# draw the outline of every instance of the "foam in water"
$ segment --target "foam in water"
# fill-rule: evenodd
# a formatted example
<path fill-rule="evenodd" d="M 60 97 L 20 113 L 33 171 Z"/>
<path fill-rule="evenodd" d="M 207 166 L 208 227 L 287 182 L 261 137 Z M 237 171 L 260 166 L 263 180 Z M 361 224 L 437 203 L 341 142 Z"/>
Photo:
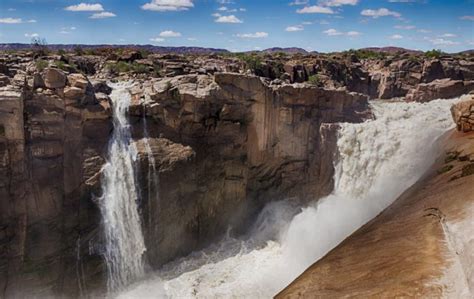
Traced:
<path fill-rule="evenodd" d="M 103 195 L 99 202 L 102 215 L 105 243 L 105 250 L 104 254 L 108 273 L 108 290 L 112 292 L 120 289 L 144 275 L 144 254 L 146 250 L 143 236 L 138 208 L 138 192 L 134 170 L 134 161 L 136 160 L 137 152 L 131 140 L 130 128 L 126 114 L 132 98 L 128 92 L 129 84 L 121 83 L 112 85 L 114 88 L 110 96 L 113 106 L 113 122 L 114 128 L 113 135 L 109 144 L 108 155 L 108 160 L 103 169 L 103 181 L 102 185 Z"/>
<path fill-rule="evenodd" d="M 187 258 L 170 264 L 154 276 L 122 293 L 118 298 L 153 298 L 160 297 L 185 298 L 270 298 L 286 286 L 309 266 L 323 256 L 353 232 L 380 212 L 423 175 L 433 162 L 438 153 L 437 140 L 441 135 L 453 126 L 449 110 L 453 100 L 438 100 L 427 103 L 373 102 L 372 106 L 376 119 L 359 124 L 342 124 L 337 144 L 340 154 L 336 168 L 334 193 L 298 211 L 288 202 L 271 203 L 262 213 L 248 239 L 241 240 L 228 238 L 204 251 L 194 253 Z"/>

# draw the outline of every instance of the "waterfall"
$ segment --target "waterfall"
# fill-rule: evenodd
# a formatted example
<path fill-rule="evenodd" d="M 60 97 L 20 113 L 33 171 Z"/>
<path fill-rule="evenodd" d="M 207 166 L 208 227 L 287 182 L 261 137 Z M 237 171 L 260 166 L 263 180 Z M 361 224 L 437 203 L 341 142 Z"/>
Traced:
<path fill-rule="evenodd" d="M 187 258 L 172 263 L 160 271 L 157 278 L 151 278 L 132 287 L 127 291 L 119 295 L 119 298 L 139 298 L 152 297 L 158 293 L 174 298 L 270 298 L 285 287 L 308 267 L 323 256 L 348 236 L 388 206 L 405 190 L 417 181 L 430 167 L 439 153 L 438 138 L 453 126 L 449 110 L 454 100 L 437 100 L 427 103 L 383 102 L 374 100 L 371 104 L 376 119 L 359 124 L 345 123 L 341 125 L 337 144 L 339 152 L 335 175 L 335 188 L 332 194 L 298 210 L 289 202 L 284 201 L 269 204 L 261 214 L 249 236 L 241 239 L 227 238 L 205 250 L 194 253 Z"/>
<path fill-rule="evenodd" d="M 149 136 L 147 120 L 146 113 L 146 105 L 149 100 L 149 96 L 147 93 L 145 96 L 145 101 L 143 104 L 143 140 L 145 151 L 147 155 L 148 163 L 147 180 L 147 184 L 148 218 L 148 226 L 151 227 L 151 222 L 154 204 L 159 205 L 159 178 L 158 173 L 156 167 L 156 161 L 151 148 L 149 141 Z"/>
<path fill-rule="evenodd" d="M 105 243 L 105 250 L 104 255 L 106 263 L 108 276 L 108 292 L 119 290 L 144 275 L 144 254 L 146 250 L 138 207 L 138 188 L 135 180 L 134 165 L 137 155 L 136 147 L 131 142 L 130 128 L 126 114 L 131 101 L 131 96 L 128 90 L 131 84 L 125 83 L 112 84 L 113 90 L 110 96 L 112 102 L 114 131 L 108 147 L 108 160 L 103 169 L 102 187 L 103 193 L 100 203 L 100 207 L 102 215 Z"/>

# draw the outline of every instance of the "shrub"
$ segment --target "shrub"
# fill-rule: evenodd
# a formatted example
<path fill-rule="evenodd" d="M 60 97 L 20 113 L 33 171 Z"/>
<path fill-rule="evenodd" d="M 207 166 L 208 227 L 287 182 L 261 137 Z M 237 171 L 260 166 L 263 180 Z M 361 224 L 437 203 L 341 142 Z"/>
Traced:
<path fill-rule="evenodd" d="M 316 74 L 309 76 L 308 81 L 309 84 L 315 85 L 319 85 L 321 82 L 319 76 Z"/>
<path fill-rule="evenodd" d="M 53 63 L 56 67 L 64 71 L 69 72 L 77 72 L 77 67 L 74 63 L 68 64 L 63 61 L 59 60 Z"/>
<path fill-rule="evenodd" d="M 432 49 L 434 50 L 427 51 L 425 52 L 425 56 L 428 58 L 438 58 L 444 54 L 441 50 L 437 49 Z"/>
<path fill-rule="evenodd" d="M 41 71 L 45 69 L 49 65 L 48 61 L 41 59 L 37 59 L 39 60 L 36 60 L 35 64 L 38 71 Z"/>
<path fill-rule="evenodd" d="M 244 62 L 245 62 L 246 68 L 246 69 L 251 70 L 255 73 L 256 72 L 260 70 L 261 70 L 262 61 L 261 57 L 257 54 L 256 54 L 237 53 L 236 56 L 238 58 Z"/>
<path fill-rule="evenodd" d="M 38 57 L 47 56 L 49 53 L 49 51 L 46 40 L 43 38 L 38 37 L 34 37 L 31 41 L 31 46 L 33 53 L 34 57 Z"/>
<path fill-rule="evenodd" d="M 150 72 L 150 68 L 146 65 L 137 63 L 136 62 L 132 63 L 128 63 L 123 61 L 120 61 L 116 63 L 109 63 L 105 66 L 109 71 L 115 74 L 131 72 L 141 74 L 146 74 Z"/>
<path fill-rule="evenodd" d="M 83 49 L 81 48 L 83 47 L 77 46 L 74 48 L 74 53 L 78 56 L 82 56 L 84 53 Z"/>
<path fill-rule="evenodd" d="M 134 73 L 143 74 L 149 73 L 149 71 L 150 71 L 148 66 L 143 64 L 135 63 L 135 61 L 132 65 L 132 70 Z"/>
<path fill-rule="evenodd" d="M 382 52 L 378 52 L 369 50 L 362 50 L 364 49 L 357 50 L 351 49 L 348 51 L 344 52 L 344 54 L 354 55 L 359 59 L 383 59 L 386 57 L 386 53 Z"/>

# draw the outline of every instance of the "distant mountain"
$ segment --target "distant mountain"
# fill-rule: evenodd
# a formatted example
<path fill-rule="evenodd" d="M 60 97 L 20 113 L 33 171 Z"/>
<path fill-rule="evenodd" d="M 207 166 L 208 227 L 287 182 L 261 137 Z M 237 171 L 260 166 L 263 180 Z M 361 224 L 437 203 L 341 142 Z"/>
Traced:
<path fill-rule="evenodd" d="M 289 47 L 285 48 L 277 47 L 272 47 L 274 48 L 269 48 L 261 51 L 261 52 L 266 53 L 274 53 L 281 52 L 289 54 L 298 54 L 296 53 L 303 54 L 307 54 L 309 53 L 305 50 L 301 48 L 295 47 Z"/>
<path fill-rule="evenodd" d="M 385 53 L 394 54 L 398 52 L 404 52 L 412 54 L 421 54 L 424 52 L 423 51 L 408 49 L 397 47 L 390 46 L 388 47 L 372 47 L 362 48 L 359 50 L 366 50 L 376 52 L 381 52 Z"/>
<path fill-rule="evenodd" d="M 50 49 L 55 50 L 64 49 L 62 50 L 71 51 L 79 47 L 83 49 L 95 49 L 107 47 L 112 48 L 130 48 L 140 50 L 147 50 L 156 53 L 165 53 L 188 54 L 200 54 L 223 53 L 229 53 L 229 51 L 224 49 L 213 48 L 193 47 L 168 47 L 149 45 L 137 45 L 133 44 L 123 45 L 112 45 L 104 44 L 96 45 L 74 44 L 50 44 L 46 46 Z M 23 50 L 31 48 L 31 44 L 15 43 L 4 43 L 0 45 L 0 50 Z"/>

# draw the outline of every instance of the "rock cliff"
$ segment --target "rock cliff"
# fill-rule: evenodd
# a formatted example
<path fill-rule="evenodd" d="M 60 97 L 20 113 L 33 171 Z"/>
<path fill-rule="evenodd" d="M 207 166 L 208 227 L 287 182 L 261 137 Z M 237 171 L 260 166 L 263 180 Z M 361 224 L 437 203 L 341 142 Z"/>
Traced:
<path fill-rule="evenodd" d="M 324 195 L 332 190 L 332 159 L 336 138 L 336 123 L 342 121 L 359 122 L 370 116 L 366 96 L 341 90 L 331 90 L 305 84 L 289 84 L 249 75 L 230 73 L 180 75 L 169 78 L 137 79 L 130 91 L 133 97 L 129 115 L 132 132 L 138 151 L 137 176 L 140 187 L 140 203 L 147 246 L 147 261 L 152 268 L 206 245 L 232 227 L 235 232 L 241 232 L 266 202 L 286 197 L 294 197 L 302 201 Z M 26 59 L 6 64 L 0 94 L 0 204 L 1 208 L 0 223 L 0 287 L 5 297 L 35 293 L 39 296 L 58 295 L 79 296 L 103 289 L 104 271 L 100 215 L 96 200 L 100 196 L 101 172 L 112 127 L 110 103 L 108 96 L 110 89 L 99 76 L 91 78 L 79 73 L 63 71 L 51 64 L 42 70 Z M 158 186 L 150 186 L 150 181 L 157 182 Z"/>

